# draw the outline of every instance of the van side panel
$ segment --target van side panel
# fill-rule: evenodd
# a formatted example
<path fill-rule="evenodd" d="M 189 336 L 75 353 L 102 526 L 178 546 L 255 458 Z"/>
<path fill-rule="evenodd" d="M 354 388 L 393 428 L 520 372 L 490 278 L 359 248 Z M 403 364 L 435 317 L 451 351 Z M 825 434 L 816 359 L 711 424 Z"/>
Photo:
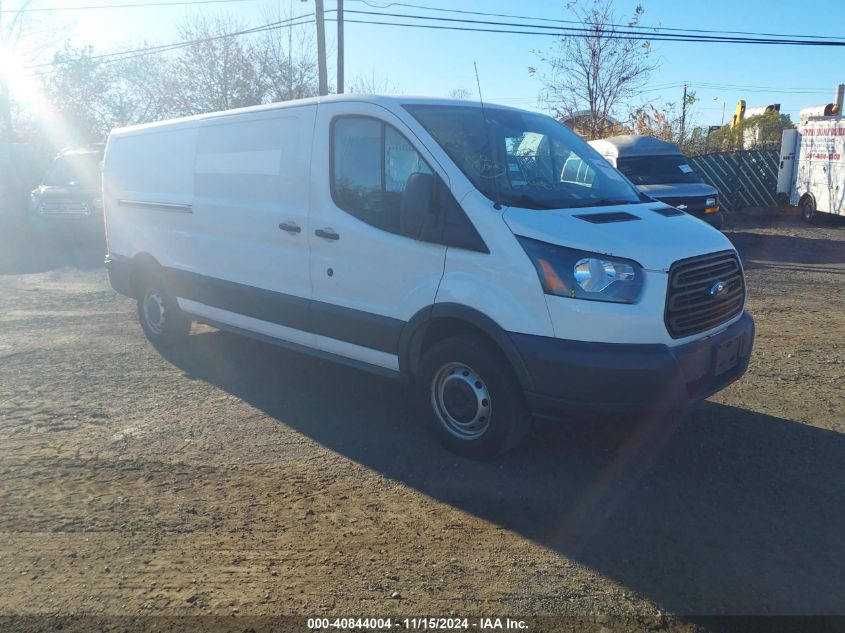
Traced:
<path fill-rule="evenodd" d="M 191 252 L 196 246 L 191 234 L 196 221 L 190 213 L 193 194 L 193 167 L 197 130 L 190 128 L 158 128 L 146 133 L 113 134 L 109 139 L 104 161 L 104 208 L 110 253 L 130 257 L 140 252 L 150 252 L 164 265 L 183 265 L 191 259 Z"/>
<path fill-rule="evenodd" d="M 186 268 L 207 276 L 283 293 L 301 298 L 311 298 L 308 264 L 309 251 L 305 228 L 308 220 L 309 200 L 308 184 L 312 137 L 316 105 L 211 120 L 201 126 L 198 133 L 195 163 L 193 209 L 198 221 L 196 230 L 204 248 Z M 281 223 L 298 225 L 303 230 L 299 233 L 289 233 L 279 229 Z"/>

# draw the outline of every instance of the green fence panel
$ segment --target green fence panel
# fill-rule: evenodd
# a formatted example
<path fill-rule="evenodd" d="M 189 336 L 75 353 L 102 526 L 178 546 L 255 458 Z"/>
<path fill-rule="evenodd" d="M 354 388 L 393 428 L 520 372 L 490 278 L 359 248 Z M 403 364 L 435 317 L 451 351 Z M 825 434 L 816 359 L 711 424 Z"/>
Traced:
<path fill-rule="evenodd" d="M 704 180 L 718 189 L 722 208 L 728 212 L 751 206 L 775 206 L 779 152 L 775 150 L 746 150 L 734 152 L 721 152 L 701 155 L 690 158 L 690 162 Z"/>

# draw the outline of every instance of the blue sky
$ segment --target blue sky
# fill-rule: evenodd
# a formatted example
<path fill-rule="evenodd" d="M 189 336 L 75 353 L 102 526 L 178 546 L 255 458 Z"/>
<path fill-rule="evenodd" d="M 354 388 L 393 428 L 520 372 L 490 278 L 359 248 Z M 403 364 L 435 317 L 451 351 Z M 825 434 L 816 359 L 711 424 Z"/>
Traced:
<path fill-rule="evenodd" d="M 536 109 L 540 81 L 528 73 L 529 65 L 543 69 L 534 51 L 551 47 L 552 37 L 439 31 L 356 24 L 346 25 L 346 76 L 371 75 L 397 83 L 406 94 L 445 96 L 454 88 L 466 88 L 476 94 L 473 61 L 477 62 L 485 100 Z M 739 98 L 745 98 L 749 107 L 777 103 L 796 120 L 800 108 L 830 101 L 837 82 L 845 82 L 845 48 L 735 45 L 731 44 L 657 43 L 654 52 L 660 65 L 649 81 L 649 89 L 638 97 L 638 102 L 652 101 L 656 104 L 681 100 L 681 83 L 688 81 L 700 100 L 693 108 L 696 124 L 719 124 L 723 99 L 726 104 L 725 117 L 729 119 Z M 646 10 L 642 23 L 648 26 L 681 27 L 831 36 L 845 40 L 845 3 L 841 0 L 805 0 L 799 4 L 782 0 L 746 0 L 742 2 L 723 0 L 641 0 Z M 313 12 L 313 0 L 250 0 L 197 7 L 150 7 L 56 12 L 53 17 L 67 28 L 68 36 L 77 43 L 88 42 L 102 50 L 143 40 L 167 42 L 176 41 L 175 25 L 188 12 L 229 13 L 237 16 L 246 26 L 261 25 L 268 9 L 279 9 L 294 14 Z M 419 5 L 563 19 L 570 18 L 561 0 L 404 0 Z M 63 7 L 97 4 L 126 4 L 129 0 L 44 0 L 41 5 Z M 616 9 L 622 17 L 630 14 L 636 2 L 615 0 Z M 346 9 L 374 10 L 357 0 L 345 0 Z M 328 23 L 330 46 L 334 46 L 334 23 Z M 420 13 L 413 9 L 391 7 L 392 12 Z M 390 0 L 369 0 L 373 4 L 385 6 Z M 327 9 L 335 8 L 335 0 L 325 0 Z M 22 0 L 7 0 L 6 5 L 12 8 Z"/>

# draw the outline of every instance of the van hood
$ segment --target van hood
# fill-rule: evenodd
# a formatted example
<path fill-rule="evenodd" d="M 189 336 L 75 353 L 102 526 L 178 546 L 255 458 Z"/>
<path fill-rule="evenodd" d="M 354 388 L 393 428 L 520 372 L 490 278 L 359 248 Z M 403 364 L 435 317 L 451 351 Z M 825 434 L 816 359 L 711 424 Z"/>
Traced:
<path fill-rule="evenodd" d="M 677 183 L 673 184 L 663 184 L 641 185 L 636 186 L 639 190 L 647 195 L 660 200 L 665 200 L 675 198 L 704 197 L 717 195 L 717 190 L 711 185 L 704 183 Z"/>
<path fill-rule="evenodd" d="M 720 251 L 735 250 L 730 241 L 720 232 L 705 222 L 687 214 L 666 217 L 653 209 L 668 208 L 658 203 L 555 210 L 534 210 L 508 206 L 503 213 L 503 219 L 515 235 L 581 250 L 635 260 L 647 270 L 666 271 L 677 260 Z M 625 213 L 640 218 L 635 220 L 594 223 L 578 217 L 609 213 Z"/>

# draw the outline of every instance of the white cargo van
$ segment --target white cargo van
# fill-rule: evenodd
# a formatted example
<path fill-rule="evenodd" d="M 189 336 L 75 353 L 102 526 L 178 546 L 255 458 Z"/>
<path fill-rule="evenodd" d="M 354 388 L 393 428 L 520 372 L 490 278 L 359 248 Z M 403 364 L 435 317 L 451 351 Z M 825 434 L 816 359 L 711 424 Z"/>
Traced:
<path fill-rule="evenodd" d="M 640 193 L 577 135 L 547 116 L 509 108 L 449 100 L 342 95 L 238 110 L 116 130 L 109 137 L 103 169 L 109 276 L 114 289 L 137 300 L 142 329 L 155 345 L 174 344 L 185 337 L 193 320 L 412 382 L 431 429 L 450 449 L 477 458 L 501 453 L 522 438 L 533 414 L 556 416 L 588 407 L 631 412 L 669 403 L 681 405 L 705 398 L 739 378 L 746 371 L 754 335 L 753 320 L 745 313 L 745 277 L 735 249 L 719 231 Z M 565 179 L 564 166 L 573 157 L 584 162 L 585 178 Z"/>

